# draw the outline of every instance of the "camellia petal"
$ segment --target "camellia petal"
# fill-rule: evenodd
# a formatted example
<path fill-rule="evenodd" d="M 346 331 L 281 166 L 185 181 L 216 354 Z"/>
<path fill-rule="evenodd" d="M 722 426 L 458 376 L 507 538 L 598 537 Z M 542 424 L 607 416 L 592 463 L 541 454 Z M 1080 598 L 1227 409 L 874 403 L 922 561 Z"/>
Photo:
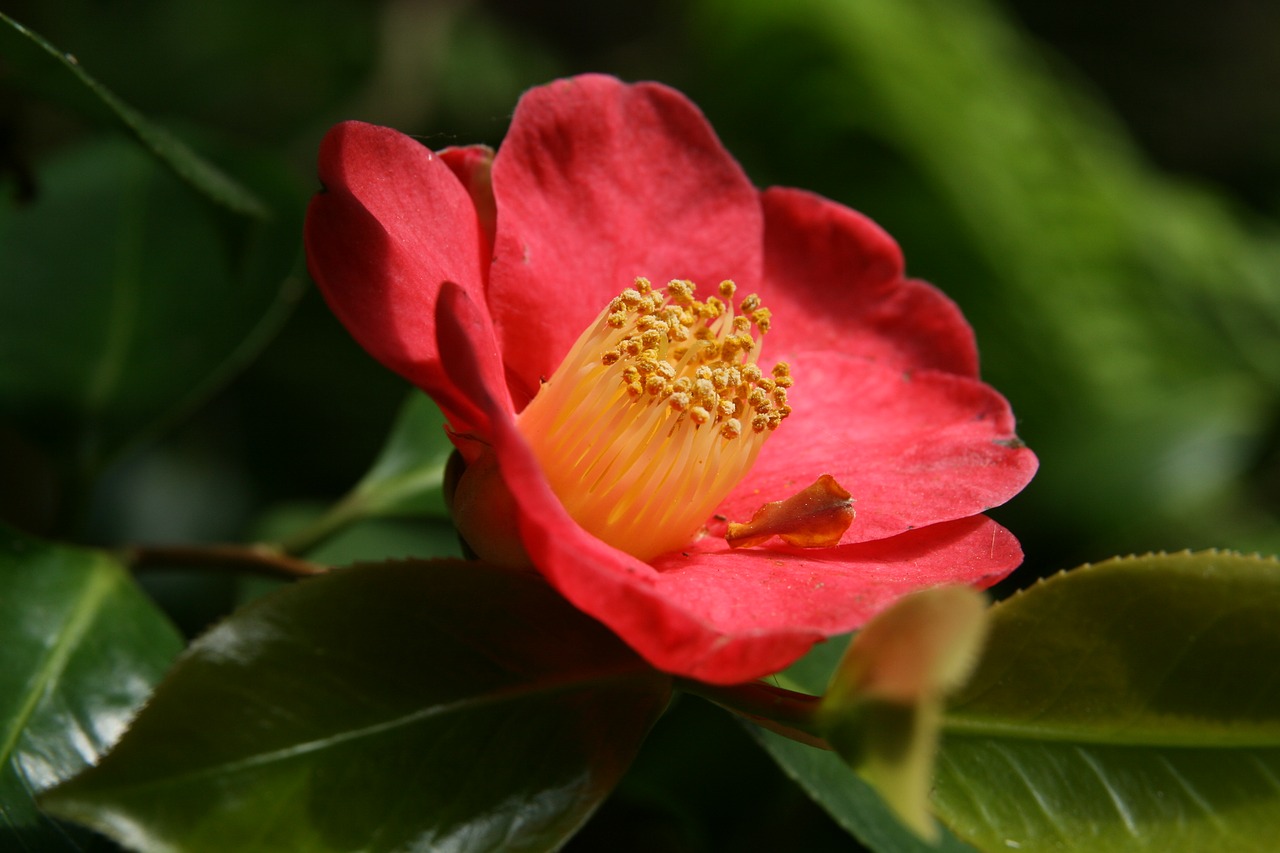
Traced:
<path fill-rule="evenodd" d="M 972 331 L 954 303 L 930 284 L 904 279 L 902 255 L 895 241 L 862 214 L 805 191 L 772 187 L 761 194 L 765 215 L 766 292 L 776 320 L 767 342 L 771 358 L 790 359 L 803 350 L 829 350 L 851 354 L 902 370 L 935 369 L 978 377 L 978 358 Z"/>
<path fill-rule="evenodd" d="M 491 277 L 491 306 L 510 368 L 518 372 L 512 389 L 520 408 L 611 298 L 641 275 L 660 285 L 673 278 L 693 280 L 711 288 L 723 279 L 733 279 L 746 289 L 756 287 L 760 278 L 762 221 L 757 192 L 736 162 L 726 153 L 699 110 L 674 90 L 650 83 L 628 86 L 609 76 L 585 75 L 533 90 L 522 98 L 494 166 L 493 182 L 499 213 L 499 224 Z"/>
<path fill-rule="evenodd" d="M 497 536 L 491 559 L 532 565 L 574 605 L 604 623 L 659 669 L 710 682 L 733 684 L 783 669 L 822 638 L 853 630 L 897 598 L 922 587 L 953 583 L 987 586 L 1022 560 L 1017 540 L 981 513 L 1013 496 L 1033 475 L 1037 460 L 1017 439 L 1008 402 L 979 380 L 973 334 L 954 304 L 930 285 L 905 279 L 898 245 L 865 216 L 797 189 L 755 191 L 694 106 L 672 89 L 589 74 L 536 89 L 523 97 L 501 149 L 454 148 L 436 158 L 408 137 L 362 125 L 342 125 L 330 135 L 320 156 L 324 191 L 310 209 L 306 248 L 313 273 L 340 318 L 373 354 L 437 397 L 474 465 L 462 476 L 459 526 L 473 544 Z M 762 505 L 791 497 L 819 480 L 853 496 L 855 514 L 845 534 L 764 538 L 735 550 L 725 540 L 727 521 L 748 521 Z"/>
<path fill-rule="evenodd" d="M 475 405 L 456 395 L 442 375 L 434 325 L 434 306 L 441 281 L 453 281 L 483 302 L 488 244 L 470 195 L 447 165 L 422 144 L 393 130 L 350 121 L 333 128 L 322 141 L 318 165 L 323 189 L 309 205 L 304 236 L 310 271 L 333 311 L 361 345 L 377 359 L 436 398 L 457 430 L 466 431 L 474 427 Z"/>
<path fill-rule="evenodd" d="M 969 377 L 926 370 L 912 374 L 844 354 L 811 352 L 800 355 L 791 366 L 798 380 L 789 397 L 793 411 L 775 439 L 767 442 L 750 471 L 717 511 L 732 521 L 745 521 L 764 503 L 785 499 L 808 485 L 817 474 L 830 473 L 854 497 L 857 516 L 841 541 L 845 543 L 882 539 L 919 527 L 973 515 L 1008 501 L 1036 471 L 1036 458 L 1015 436 L 1013 419 L 1005 399 L 988 386 Z"/>

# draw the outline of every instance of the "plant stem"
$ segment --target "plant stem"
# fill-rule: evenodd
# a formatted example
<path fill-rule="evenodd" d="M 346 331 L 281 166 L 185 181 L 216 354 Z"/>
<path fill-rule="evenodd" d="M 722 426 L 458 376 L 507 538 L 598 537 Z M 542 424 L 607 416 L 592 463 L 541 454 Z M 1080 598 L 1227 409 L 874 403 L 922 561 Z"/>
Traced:
<path fill-rule="evenodd" d="M 288 556 L 275 548 L 262 545 L 216 545 L 130 546 L 119 550 L 117 554 L 123 562 L 134 570 L 186 568 L 212 569 L 254 573 L 276 578 L 297 579 L 324 573 L 327 567 Z"/>
<path fill-rule="evenodd" d="M 815 718 L 822 697 L 788 690 L 760 681 L 728 686 L 715 685 L 677 678 L 676 685 L 686 692 L 699 696 L 781 735 L 809 745 L 826 749 L 831 749 L 821 734 Z"/>

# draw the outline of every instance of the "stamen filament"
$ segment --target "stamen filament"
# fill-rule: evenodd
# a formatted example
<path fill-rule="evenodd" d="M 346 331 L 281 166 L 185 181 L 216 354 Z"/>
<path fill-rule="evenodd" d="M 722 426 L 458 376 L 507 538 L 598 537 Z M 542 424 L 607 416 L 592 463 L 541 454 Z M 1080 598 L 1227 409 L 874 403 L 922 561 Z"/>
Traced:
<path fill-rule="evenodd" d="M 576 522 L 601 539 L 644 560 L 691 542 L 714 509 L 752 465 L 765 440 L 787 414 L 786 387 L 792 383 L 786 365 L 777 365 L 768 377 L 756 366 L 769 316 L 755 295 L 746 296 L 735 313 L 732 299 L 737 286 L 722 281 L 718 296 L 698 301 L 691 281 L 671 281 L 663 291 L 638 278 L 634 287 L 616 296 L 575 343 L 557 370 L 519 417 L 519 428 L 531 444 L 554 491 Z"/>

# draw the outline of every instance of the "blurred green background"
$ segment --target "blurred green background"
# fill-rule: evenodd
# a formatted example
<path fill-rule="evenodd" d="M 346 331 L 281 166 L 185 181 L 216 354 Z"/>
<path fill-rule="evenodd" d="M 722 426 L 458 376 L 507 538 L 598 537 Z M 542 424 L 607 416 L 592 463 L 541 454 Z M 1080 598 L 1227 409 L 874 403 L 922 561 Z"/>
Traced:
<path fill-rule="evenodd" d="M 1213 547 L 1280 552 L 1280 50 L 1280 6 L 1266 0 L 1219 3 L 1016 0 L 698 0 L 689 3 L 417 0 L 10 0 L 3 11 L 38 32 L 142 114 L 156 120 L 267 201 L 274 214 L 262 228 L 201 209 L 178 215 L 188 188 L 148 176 L 137 257 L 124 257 L 76 193 L 102 184 L 103 199 L 155 169 L 51 80 L 57 74 L 12 52 L 0 56 L 0 516 L 41 534 L 95 543 L 247 540 L 284 530 L 345 494 L 374 458 L 408 389 L 356 348 L 304 281 L 297 240 L 320 136 L 334 122 L 351 117 L 398 127 L 432 146 L 500 141 L 520 91 L 554 77 L 592 70 L 674 84 L 698 103 L 756 183 L 806 187 L 872 215 L 903 244 L 910 274 L 934 282 L 960 304 L 976 329 L 986 378 L 1012 401 L 1022 437 L 1041 455 L 1041 473 L 1021 497 L 993 513 L 1023 541 L 1028 563 L 1002 590 L 1076 564 L 1121 553 Z M 810 849 L 848 849 L 844 838 L 721 717 L 688 700 L 660 730 L 629 782 L 573 849 L 702 850 L 773 850 L 781 837 Z M 75 358 L 80 339 L 121 319 L 90 288 L 108 265 L 113 279 L 135 267 L 213 295 L 160 316 L 166 335 L 124 362 L 135 385 L 171 390 L 153 400 L 68 402 L 47 390 Z M 392 519 L 332 544 L 328 557 L 353 559 L 452 548 L 439 522 Z M 195 631 L 237 594 L 222 580 L 165 579 L 153 590 Z M 193 338 L 237 355 L 194 384 L 182 368 Z M 225 305 L 260 324 L 231 323 Z"/>

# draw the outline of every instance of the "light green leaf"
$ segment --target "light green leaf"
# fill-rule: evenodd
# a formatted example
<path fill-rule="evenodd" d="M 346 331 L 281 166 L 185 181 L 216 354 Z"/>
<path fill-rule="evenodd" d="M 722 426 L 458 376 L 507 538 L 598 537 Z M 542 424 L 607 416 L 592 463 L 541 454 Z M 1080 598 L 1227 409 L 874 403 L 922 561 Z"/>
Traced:
<path fill-rule="evenodd" d="M 582 823 L 621 776 L 670 695 L 670 679 L 648 667 L 604 628 L 575 610 L 538 577 L 460 561 L 373 564 L 343 569 L 276 591 L 242 609 L 193 645 L 115 750 L 98 766 L 48 794 L 42 802 L 55 814 L 90 825 L 134 849 L 150 851 L 367 850 L 535 851 L 556 849 Z"/>
<path fill-rule="evenodd" d="M 193 188 L 210 200 L 242 216 L 265 218 L 270 214 L 267 206 L 254 194 L 197 154 L 166 130 L 148 120 L 91 77 L 71 54 L 60 51 L 40 36 L 0 12 L 0 54 L 6 59 L 6 70 L 20 79 L 24 78 L 44 94 L 57 98 L 90 117 L 116 122 L 135 137 L 144 147 Z"/>
<path fill-rule="evenodd" d="M 1280 562 L 1208 551 L 1119 559 L 1058 575 L 992 608 L 991 633 L 979 668 L 948 714 L 934 799 L 940 815 L 960 836 L 986 850 L 1125 851 L 1272 851 L 1280 837 L 1280 577 Z"/>
<path fill-rule="evenodd" d="M 105 554 L 43 543 L 0 527 L 0 719 L 0 850 L 58 851 L 79 849 L 78 836 L 38 812 L 32 797 L 43 790 L 78 773 L 94 761 L 121 735 L 128 721 L 182 647 L 182 639 L 137 587 L 119 564 Z"/>

